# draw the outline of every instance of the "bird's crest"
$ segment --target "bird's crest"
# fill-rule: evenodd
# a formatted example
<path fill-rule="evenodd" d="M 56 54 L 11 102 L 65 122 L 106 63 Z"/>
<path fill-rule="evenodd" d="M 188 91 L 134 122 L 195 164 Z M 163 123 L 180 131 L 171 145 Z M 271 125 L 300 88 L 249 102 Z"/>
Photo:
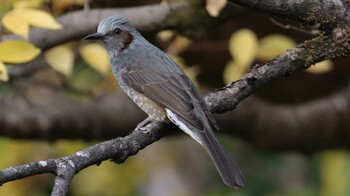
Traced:
<path fill-rule="evenodd" d="M 109 31 L 111 31 L 118 27 L 123 29 L 127 31 L 133 31 L 135 30 L 125 18 L 119 15 L 115 15 L 104 18 L 103 20 L 101 20 L 98 26 L 97 32 L 101 33 L 105 33 Z"/>

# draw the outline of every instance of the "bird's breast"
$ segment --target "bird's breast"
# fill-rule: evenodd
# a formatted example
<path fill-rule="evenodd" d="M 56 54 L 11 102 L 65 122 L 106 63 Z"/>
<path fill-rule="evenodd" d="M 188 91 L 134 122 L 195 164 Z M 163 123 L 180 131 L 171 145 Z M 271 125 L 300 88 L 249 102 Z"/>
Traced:
<path fill-rule="evenodd" d="M 166 113 L 164 109 L 153 101 L 142 94 L 130 88 L 128 89 L 124 89 L 124 90 L 127 94 L 138 106 L 139 107 L 153 120 L 158 121 L 162 121 L 162 122 L 166 121 L 167 118 Z"/>

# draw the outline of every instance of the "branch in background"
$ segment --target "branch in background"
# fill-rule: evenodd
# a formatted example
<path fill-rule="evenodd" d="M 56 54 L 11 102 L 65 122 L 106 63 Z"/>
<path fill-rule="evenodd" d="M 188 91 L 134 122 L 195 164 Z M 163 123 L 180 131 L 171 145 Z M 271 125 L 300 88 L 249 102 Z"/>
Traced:
<path fill-rule="evenodd" d="M 350 6 L 348 0 L 327 0 L 323 1 L 315 0 L 228 0 L 235 3 L 247 8 L 277 16 L 282 17 L 288 19 L 295 20 L 304 23 L 319 24 L 326 25 L 331 24 L 350 25 L 350 15 L 348 14 L 350 11 Z"/>
<path fill-rule="evenodd" d="M 241 103 L 235 111 L 226 113 L 220 116 L 219 120 L 223 122 L 220 127 L 227 133 L 237 137 L 241 138 L 260 149 L 265 149 L 275 151 L 294 151 L 306 153 L 312 153 L 323 150 L 334 148 L 345 148 L 350 149 L 350 124 L 349 120 L 350 114 L 350 88 L 348 88 L 330 96 L 295 105 L 282 105 L 274 104 L 252 97 Z"/>
<path fill-rule="evenodd" d="M 297 105 L 282 105 L 274 104 L 252 97 L 241 103 L 235 110 L 216 117 L 220 124 L 221 131 L 217 133 L 225 133 L 243 139 L 250 144 L 256 146 L 260 149 L 266 149 L 274 151 L 288 151 L 311 152 L 332 148 L 350 148 L 350 126 L 348 121 L 350 114 L 350 87 L 330 96 Z M 83 103 L 62 97 L 59 92 L 55 92 L 44 105 L 31 103 L 20 99 L 9 101 L 0 102 L 0 123 L 2 127 L 0 135 L 17 139 L 38 139 L 52 141 L 62 139 L 78 139 L 89 140 L 98 139 L 103 140 L 118 137 L 126 134 L 145 118 L 145 114 L 123 93 L 106 95 L 97 99 L 90 103 Z M 175 126 L 168 126 L 167 129 L 173 132 L 180 133 Z M 120 115 L 125 113 L 129 115 Z"/>
<path fill-rule="evenodd" d="M 8 73 L 10 77 L 10 81 L 11 80 L 15 78 L 18 78 L 27 76 L 31 74 L 35 71 L 47 65 L 43 53 L 41 54 L 33 60 L 24 64 L 19 66 L 17 65 L 8 65 Z"/>
<path fill-rule="evenodd" d="M 97 98 L 90 103 L 75 101 L 63 96 L 58 92 L 50 91 L 41 87 L 35 87 L 45 93 L 45 100 L 41 100 L 40 103 L 35 104 L 19 98 L 8 100 L 2 99 L 0 102 L 1 107 L 0 114 L 1 135 L 19 139 L 29 139 L 56 140 L 64 138 L 69 139 L 82 139 L 86 140 L 101 139 L 108 139 L 126 134 L 135 127 L 135 125 L 147 116 L 140 111 L 125 95 L 121 96 L 113 94 Z M 128 110 L 128 115 L 119 115 L 124 113 Z"/>

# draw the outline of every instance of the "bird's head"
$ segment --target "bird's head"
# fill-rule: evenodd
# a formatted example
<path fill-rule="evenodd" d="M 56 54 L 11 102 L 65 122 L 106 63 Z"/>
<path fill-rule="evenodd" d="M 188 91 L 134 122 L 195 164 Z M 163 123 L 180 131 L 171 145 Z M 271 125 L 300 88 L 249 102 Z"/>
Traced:
<path fill-rule="evenodd" d="M 100 21 L 98 27 L 97 32 L 89 35 L 84 38 L 87 40 L 101 40 L 106 47 L 109 54 L 113 56 L 119 53 L 128 48 L 135 38 L 135 36 L 139 35 L 138 31 L 132 26 L 130 24 L 126 19 L 120 16 L 116 15 L 107 17 Z"/>

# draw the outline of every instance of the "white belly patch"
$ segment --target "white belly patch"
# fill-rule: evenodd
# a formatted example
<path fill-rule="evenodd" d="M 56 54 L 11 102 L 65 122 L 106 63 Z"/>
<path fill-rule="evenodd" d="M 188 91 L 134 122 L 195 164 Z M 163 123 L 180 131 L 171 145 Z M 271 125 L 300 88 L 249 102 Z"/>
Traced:
<path fill-rule="evenodd" d="M 187 134 L 189 135 L 195 140 L 202 145 L 203 145 L 198 135 L 182 122 L 178 119 L 177 115 L 168 109 L 165 109 L 167 116 L 171 122 L 175 124 L 177 126 L 183 131 Z"/>

